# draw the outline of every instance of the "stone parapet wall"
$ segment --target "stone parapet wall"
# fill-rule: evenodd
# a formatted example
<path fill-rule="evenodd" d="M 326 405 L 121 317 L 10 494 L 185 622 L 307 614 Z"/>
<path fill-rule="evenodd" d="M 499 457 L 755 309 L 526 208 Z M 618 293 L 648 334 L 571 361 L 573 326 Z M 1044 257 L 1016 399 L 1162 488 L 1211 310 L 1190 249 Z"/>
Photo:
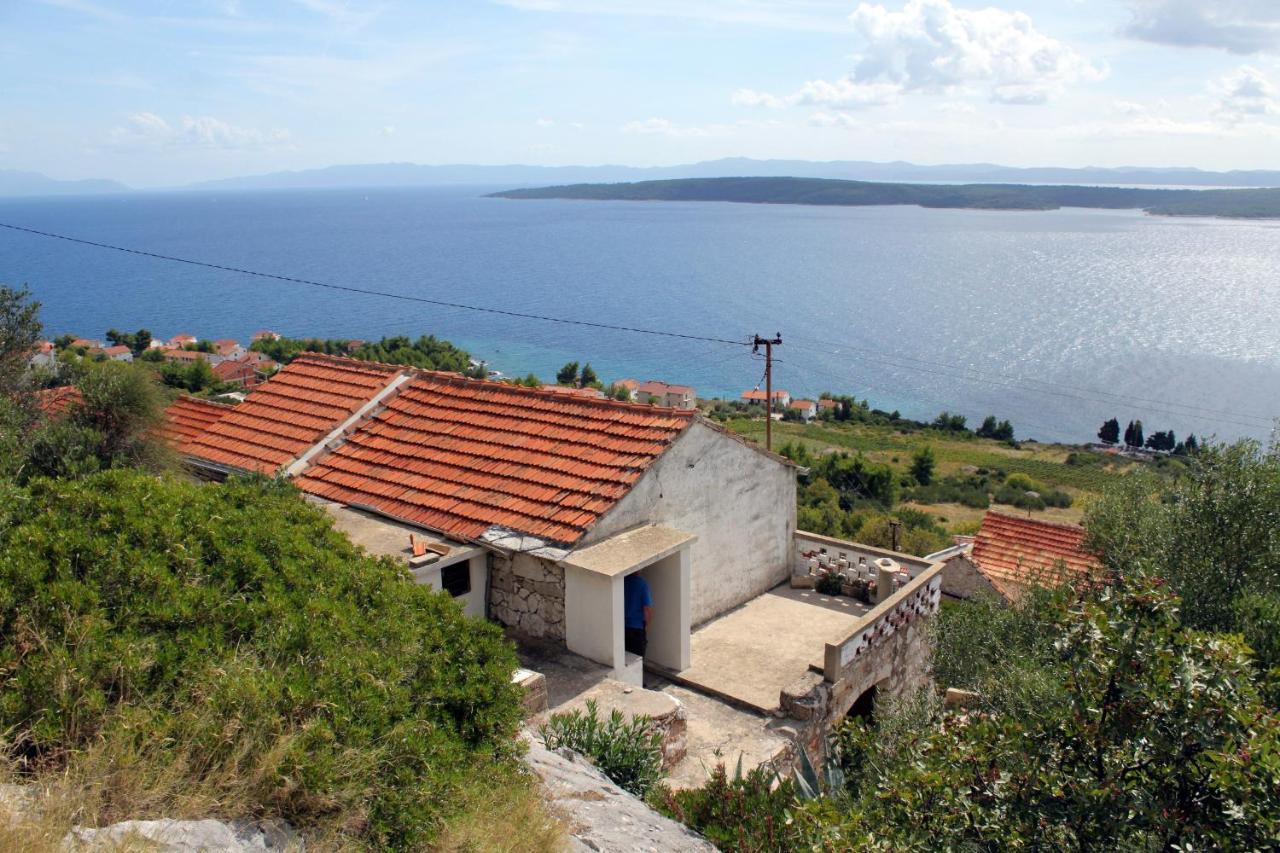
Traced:
<path fill-rule="evenodd" d="M 495 554 L 490 575 L 489 608 L 490 617 L 526 637 L 561 641 L 565 640 L 565 588 L 564 569 L 553 562 L 526 554 Z"/>
<path fill-rule="evenodd" d="M 824 551 L 835 559 L 844 553 L 851 564 L 856 565 L 861 557 L 870 565 L 880 558 L 888 558 L 894 560 L 913 578 L 932 567 L 933 563 L 920 557 L 807 532 L 798 530 L 793 537 L 792 576 L 806 576 L 811 572 L 806 553 Z"/>
<path fill-rule="evenodd" d="M 827 645 L 825 673 L 809 672 L 782 691 L 779 704 L 791 736 L 816 764 L 824 758 L 828 734 L 848 715 L 858 699 L 874 687 L 876 702 L 904 696 L 931 686 L 931 649 L 927 630 L 928 620 L 937 614 L 941 598 L 941 564 L 935 564 L 865 616 L 843 642 Z"/>

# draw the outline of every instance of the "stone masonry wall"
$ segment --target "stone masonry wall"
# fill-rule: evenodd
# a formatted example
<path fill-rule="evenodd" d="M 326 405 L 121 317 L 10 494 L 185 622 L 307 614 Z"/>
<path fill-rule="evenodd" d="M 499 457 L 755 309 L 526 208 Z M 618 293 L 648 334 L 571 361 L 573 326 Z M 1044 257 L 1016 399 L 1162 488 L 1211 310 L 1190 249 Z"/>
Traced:
<path fill-rule="evenodd" d="M 845 718 L 856 701 L 869 689 L 876 688 L 876 701 L 904 696 L 931 685 L 931 649 L 927 633 L 927 623 L 937 613 L 941 595 L 941 573 L 933 572 L 929 580 L 903 592 L 885 613 L 848 642 L 848 649 L 835 680 L 828 681 L 820 674 L 810 673 L 783 691 L 780 706 L 794 730 L 792 737 L 806 749 L 812 761 L 820 762 L 825 752 L 827 734 Z"/>
<path fill-rule="evenodd" d="M 503 555 L 495 554 L 490 575 L 490 614 L 493 619 L 527 637 L 563 641 L 565 637 L 565 585 L 563 568 L 549 561 L 525 554 Z"/>

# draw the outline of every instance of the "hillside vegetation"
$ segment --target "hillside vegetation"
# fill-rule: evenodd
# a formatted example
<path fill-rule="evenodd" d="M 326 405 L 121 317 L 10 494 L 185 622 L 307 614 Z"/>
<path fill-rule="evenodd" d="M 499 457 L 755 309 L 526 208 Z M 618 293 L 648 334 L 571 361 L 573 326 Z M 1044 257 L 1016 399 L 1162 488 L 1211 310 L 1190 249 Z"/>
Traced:
<path fill-rule="evenodd" d="M 283 817 L 325 835 L 376 848 L 418 848 L 437 836 L 479 783 L 508 775 L 521 705 L 509 678 L 517 660 L 496 626 L 466 617 L 448 596 L 415 584 L 390 561 L 369 558 L 333 530 L 324 512 L 309 506 L 288 486 L 263 479 L 204 486 L 123 469 L 74 480 L 36 480 L 26 487 L 0 486 L 0 668 L 6 678 L 0 708 L 4 755 L 21 774 L 88 764 L 105 774 L 95 817 L 123 819 L 192 800 L 217 814 Z M 150 802 L 151 794 L 176 774 L 183 781 L 178 801 Z"/>
<path fill-rule="evenodd" d="M 514 199 L 697 201 L 844 206 L 916 205 L 921 207 L 1017 210 L 1052 210 L 1064 207 L 1111 209 L 1139 209 L 1158 214 L 1258 218 L 1280 217 L 1280 189 L 1187 190 L 1058 185 L 980 184 L 946 185 L 887 183 L 798 177 L 746 177 L 738 178 L 696 178 L 609 184 L 581 184 L 508 190 L 493 196 Z"/>

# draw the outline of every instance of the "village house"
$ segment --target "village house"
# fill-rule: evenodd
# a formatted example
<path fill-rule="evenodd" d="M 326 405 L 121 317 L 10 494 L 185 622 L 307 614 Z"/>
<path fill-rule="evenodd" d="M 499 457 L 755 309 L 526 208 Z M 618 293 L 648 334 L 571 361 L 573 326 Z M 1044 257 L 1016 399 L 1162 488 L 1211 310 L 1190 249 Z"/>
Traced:
<path fill-rule="evenodd" d="M 189 334 L 176 334 L 168 340 L 168 345 L 173 348 L 181 348 L 198 343 L 197 337 Z"/>
<path fill-rule="evenodd" d="M 795 716 L 795 739 L 817 756 L 833 723 L 878 691 L 896 695 L 927 676 L 928 644 L 914 624 L 936 611 L 941 564 L 796 531 L 796 467 L 690 410 L 636 404 L 468 378 L 460 375 L 304 353 L 241 402 L 173 443 L 193 472 L 210 480 L 245 471 L 288 477 L 362 548 L 402 561 L 415 580 L 454 595 L 468 613 L 496 620 L 530 648 L 549 646 L 600 668 L 611 680 L 642 688 L 646 670 L 772 717 Z M 871 604 L 823 605 L 814 591 L 809 556 L 829 551 L 885 564 L 881 598 Z M 624 650 L 623 581 L 634 573 L 648 581 L 654 602 L 647 654 L 641 658 Z M 794 747 L 780 747 L 778 762 L 795 761 Z"/>
<path fill-rule="evenodd" d="M 817 406 L 819 413 L 834 413 L 839 407 L 839 402 L 833 399 L 827 398 L 822 398 L 817 401 Z"/>
<path fill-rule="evenodd" d="M 103 343 L 97 339 L 76 338 L 70 342 L 69 347 L 73 349 L 82 349 L 86 350 L 99 349 L 103 348 Z"/>
<path fill-rule="evenodd" d="M 102 355 L 109 360 L 128 363 L 133 361 L 133 354 L 130 348 L 125 345 L 115 345 L 110 347 L 91 349 L 88 354 L 92 356 Z"/>
<path fill-rule="evenodd" d="M 261 330 L 254 333 L 251 338 L 251 343 L 261 340 L 266 340 L 279 341 L 282 337 L 280 334 L 270 330 Z"/>
<path fill-rule="evenodd" d="M 628 394 L 631 401 L 636 401 L 636 392 L 640 384 L 636 379 L 626 378 L 613 383 L 615 388 L 619 388 L 625 390 Z"/>
<path fill-rule="evenodd" d="M 224 360 L 213 367 L 213 374 L 221 382 L 241 387 L 253 387 L 259 382 L 258 363 L 242 358 Z"/>
<path fill-rule="evenodd" d="M 236 340 L 230 339 L 221 339 L 213 342 L 214 353 L 221 358 L 227 360 L 237 360 L 243 358 L 248 350 Z"/>
<path fill-rule="evenodd" d="M 33 349 L 28 359 L 28 366 L 32 368 L 39 368 L 49 370 L 56 370 L 58 366 L 57 351 L 53 343 L 49 341 L 39 341 Z"/>
<path fill-rule="evenodd" d="M 1103 580 L 1102 567 L 1097 558 L 1084 547 L 1085 530 L 1080 526 L 1021 517 L 990 511 L 984 517 L 978 533 L 971 544 L 961 544 L 929 557 L 943 562 L 942 591 L 949 596 L 965 599 L 981 593 L 998 595 L 1006 600 L 1015 600 L 1030 586 L 1069 583 L 1075 586 L 1094 586 Z"/>
<path fill-rule="evenodd" d="M 743 392 L 741 399 L 745 402 L 753 404 L 765 405 L 769 398 L 765 391 L 758 389 Z M 789 392 L 775 389 L 772 393 L 773 399 L 773 403 L 775 410 L 780 409 L 784 409 L 790 405 L 791 399 Z"/>
<path fill-rule="evenodd" d="M 680 409 L 696 409 L 696 396 L 693 388 L 687 386 L 670 384 L 655 380 L 649 380 L 638 385 L 633 392 L 633 399 L 638 402 L 647 404 Z"/>
<path fill-rule="evenodd" d="M 817 415 L 817 407 L 814 401 L 808 400 L 792 400 L 788 407 L 790 411 L 798 415 L 806 422 L 812 421 Z"/>
<path fill-rule="evenodd" d="M 212 365 L 214 357 L 212 354 L 194 350 L 187 350 L 179 348 L 167 348 L 160 351 L 165 361 L 188 365 L 198 361 L 209 361 Z"/>

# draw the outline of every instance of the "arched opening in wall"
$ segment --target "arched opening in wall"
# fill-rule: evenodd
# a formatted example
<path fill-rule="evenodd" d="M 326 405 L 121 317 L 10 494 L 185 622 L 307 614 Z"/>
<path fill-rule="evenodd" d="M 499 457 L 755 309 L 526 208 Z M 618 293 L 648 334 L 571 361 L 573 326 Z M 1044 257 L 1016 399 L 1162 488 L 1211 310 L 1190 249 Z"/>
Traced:
<path fill-rule="evenodd" d="M 874 720 L 875 700 L 877 692 L 877 686 L 872 686 L 861 694 L 849 709 L 846 718 L 858 718 L 870 722 Z"/>

